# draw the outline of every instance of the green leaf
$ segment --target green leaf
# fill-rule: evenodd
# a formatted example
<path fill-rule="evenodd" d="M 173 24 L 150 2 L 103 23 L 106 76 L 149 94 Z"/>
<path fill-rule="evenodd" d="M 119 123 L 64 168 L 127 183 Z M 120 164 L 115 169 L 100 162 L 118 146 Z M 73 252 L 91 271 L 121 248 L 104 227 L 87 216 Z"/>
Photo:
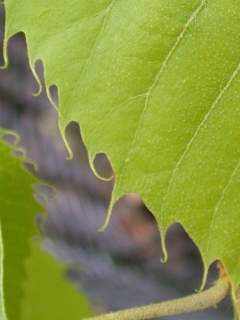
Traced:
<path fill-rule="evenodd" d="M 24 156 L 22 160 L 11 155 L 15 151 L 14 147 L 9 145 L 2 140 L 2 135 L 6 132 L 0 131 L 1 136 L 0 141 L 0 207 L 1 205 L 0 217 L 0 319 L 5 320 L 53 320 L 51 319 L 66 320 L 69 316 L 71 320 L 76 320 L 90 314 L 90 309 L 88 304 L 85 299 L 77 294 L 64 280 L 61 275 L 61 268 L 52 261 L 44 252 L 40 250 L 38 241 L 33 241 L 33 237 L 38 235 L 35 223 L 35 214 L 42 210 L 33 197 L 32 185 L 38 180 L 31 176 L 23 166 Z"/>
<path fill-rule="evenodd" d="M 63 277 L 63 266 L 57 265 L 53 259 L 49 256 L 36 245 L 32 245 L 31 256 L 27 261 L 27 270 L 28 278 L 24 285 L 24 299 L 22 303 L 22 320 L 54 320 L 52 319 L 64 320 L 68 319 L 75 320 L 79 320 L 92 315 L 93 314 L 90 308 L 90 305 L 85 296 L 81 294 L 68 283 Z"/>
<path fill-rule="evenodd" d="M 220 259 L 224 264 L 233 284 L 237 286 L 240 282 L 239 250 L 240 232 L 240 129 L 240 64 L 240 13 L 238 0 L 151 0 L 133 0 L 129 1 L 109 0 L 73 1 L 69 2 L 56 0 L 23 1 L 6 0 L 7 25 L 6 40 L 18 31 L 26 32 L 30 60 L 33 70 L 36 59 L 43 59 L 47 86 L 54 84 L 58 85 L 60 110 L 59 121 L 62 135 L 69 122 L 75 121 L 80 124 L 84 141 L 87 145 L 92 168 L 96 153 L 105 152 L 110 160 L 115 173 L 115 184 L 107 222 L 112 208 L 116 201 L 129 192 L 138 192 L 147 206 L 154 214 L 164 237 L 169 226 L 176 221 L 181 223 L 200 249 L 206 270 L 214 260 Z"/>
<path fill-rule="evenodd" d="M 1 249 L 0 253 L 1 259 L 1 304 L 1 311 L 6 316 L 2 319 L 18 319 L 21 312 L 20 307 L 20 302 L 23 295 L 23 289 L 22 287 L 26 274 L 24 263 L 25 259 L 29 254 L 30 239 L 36 232 L 34 218 L 34 214 L 38 212 L 41 207 L 37 204 L 32 195 L 33 191 L 31 185 L 37 181 L 23 168 L 22 160 L 12 156 L 15 149 L 2 141 L 2 136 L 4 132 L 0 131 L 1 135 L 0 142 L 0 202 L 1 208 L 0 215 L 1 237 L 0 241 L 1 245 Z"/>

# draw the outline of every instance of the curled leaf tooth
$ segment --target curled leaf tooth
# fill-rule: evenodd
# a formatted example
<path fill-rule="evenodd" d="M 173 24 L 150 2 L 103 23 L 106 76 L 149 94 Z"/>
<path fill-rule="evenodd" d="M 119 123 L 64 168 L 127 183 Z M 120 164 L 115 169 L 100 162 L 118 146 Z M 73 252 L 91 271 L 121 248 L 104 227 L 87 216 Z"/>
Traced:
<path fill-rule="evenodd" d="M 20 141 L 20 137 L 17 133 L 10 130 L 7 130 L 5 129 L 0 131 L 0 138 L 7 142 L 9 142 L 14 145 L 16 146 L 18 145 Z"/>
<path fill-rule="evenodd" d="M 118 185 L 116 181 L 113 189 L 111 199 L 108 208 L 106 216 L 103 224 L 99 229 L 98 231 L 100 232 L 104 232 L 107 228 L 109 225 L 112 215 L 114 207 L 117 203 L 117 202 L 122 200 L 120 199 L 126 195 L 124 194 L 118 193 L 117 190 Z"/>
<path fill-rule="evenodd" d="M 34 76 L 35 80 L 37 84 L 37 89 L 36 91 L 31 94 L 36 97 L 40 95 L 42 93 L 43 85 L 39 75 L 38 74 L 35 67 L 33 67 L 32 70 L 32 72 Z"/>
<path fill-rule="evenodd" d="M 99 153 L 96 153 L 92 155 L 89 155 L 89 164 L 92 171 L 97 178 L 103 181 L 107 181 L 106 182 L 113 180 L 114 175 L 112 174 L 108 177 L 103 176 L 101 173 L 99 173 L 96 167 L 95 161 L 96 163 L 96 158 Z"/>
<path fill-rule="evenodd" d="M 51 89 L 52 85 L 50 85 L 50 86 L 46 84 L 46 86 L 45 84 L 47 96 L 50 102 L 54 108 L 58 113 L 60 117 L 60 112 L 57 104 L 54 100 L 54 99 L 51 93 Z"/>
<path fill-rule="evenodd" d="M 161 259 L 160 259 L 162 263 L 167 263 L 168 261 L 168 252 L 166 242 L 166 237 L 167 229 L 163 230 L 160 230 L 160 238 L 162 251 L 162 255 Z"/>
<path fill-rule="evenodd" d="M 9 65 L 8 52 L 8 43 L 9 39 L 5 36 L 4 37 L 2 51 L 3 60 L 3 64 L 1 65 L 0 66 L 0 70 L 4 70 L 7 69 L 8 65 Z M 2 4 L 4 3 L 0 3 L 0 6 L 4 5 Z M 5 34 L 6 36 L 6 32 L 5 30 Z"/>
<path fill-rule="evenodd" d="M 68 154 L 66 159 L 68 160 L 72 160 L 73 158 L 73 152 L 69 142 L 66 136 L 66 131 L 67 125 L 63 127 L 59 126 L 60 129 L 60 133 L 61 135 L 65 146 Z M 60 117 L 59 120 L 60 121 L 61 121 Z"/>

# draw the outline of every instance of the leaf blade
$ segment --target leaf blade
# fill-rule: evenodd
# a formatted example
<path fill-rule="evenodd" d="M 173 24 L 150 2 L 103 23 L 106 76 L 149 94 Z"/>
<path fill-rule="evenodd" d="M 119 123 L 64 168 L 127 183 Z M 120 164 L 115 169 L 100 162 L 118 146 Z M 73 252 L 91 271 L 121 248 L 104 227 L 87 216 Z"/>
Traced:
<path fill-rule="evenodd" d="M 104 151 L 110 160 L 116 176 L 111 206 L 128 192 L 138 192 L 155 216 L 164 235 L 171 223 L 180 222 L 199 246 L 206 268 L 216 259 L 222 259 L 235 286 L 240 283 L 240 271 L 235 270 L 239 260 L 236 247 L 239 239 L 237 231 L 236 214 L 240 209 L 237 200 L 230 195 L 228 189 L 234 190 L 235 197 L 239 188 L 234 169 L 238 170 L 240 136 L 238 126 L 240 118 L 239 109 L 239 66 L 240 48 L 238 38 L 240 31 L 238 1 L 150 1 L 132 1 L 128 6 L 120 1 L 92 1 L 87 4 L 78 0 L 71 6 L 65 5 L 63 14 L 63 4 L 58 1 L 38 3 L 38 10 L 32 7 L 30 1 L 24 0 L 25 7 L 17 9 L 14 0 L 7 0 L 7 13 L 10 17 L 8 37 L 19 30 L 25 31 L 29 44 L 30 60 L 33 66 L 36 59 L 40 57 L 45 61 L 47 85 L 54 83 L 59 87 L 60 103 L 59 123 L 63 135 L 68 122 L 75 121 L 80 124 L 92 165 L 96 154 Z M 51 31 L 45 30 L 39 39 L 40 25 L 48 25 Z M 219 243 L 219 235 L 224 236 L 225 244 Z M 228 219 L 226 203 L 232 210 Z M 69 40 L 67 44 L 58 37 L 63 36 Z M 236 251 L 230 248 L 230 243 L 234 243 Z M 227 222 L 230 226 L 224 234 Z M 26 7 L 30 16 L 26 17 Z"/>
<path fill-rule="evenodd" d="M 48 255 L 39 249 L 40 243 L 32 240 L 39 234 L 36 227 L 34 215 L 42 209 L 33 197 L 33 185 L 38 181 L 23 166 L 23 162 L 28 161 L 24 158 L 20 160 L 12 155 L 16 148 L 3 141 L 2 137 L 6 132 L 1 130 L 0 147 L 0 203 L 1 207 L 0 216 L 0 258 L 1 262 L 0 269 L 0 316 L 2 320 L 52 319 L 56 318 L 65 320 L 68 315 L 73 319 L 78 319 L 92 314 L 89 303 L 83 295 L 77 294 L 62 277 L 62 268 L 51 259 Z"/>

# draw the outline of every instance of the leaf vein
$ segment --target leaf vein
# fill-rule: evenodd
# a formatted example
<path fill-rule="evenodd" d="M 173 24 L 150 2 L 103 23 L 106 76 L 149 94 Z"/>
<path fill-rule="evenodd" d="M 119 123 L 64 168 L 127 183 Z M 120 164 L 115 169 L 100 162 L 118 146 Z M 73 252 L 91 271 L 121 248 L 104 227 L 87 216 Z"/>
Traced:
<path fill-rule="evenodd" d="M 204 7 L 206 3 L 206 0 L 202 0 L 195 10 L 193 12 L 184 25 L 176 40 L 166 56 L 163 62 L 160 67 L 159 71 L 154 79 L 152 84 L 146 92 L 141 96 L 146 96 L 145 101 L 143 109 L 139 117 L 139 119 L 137 127 L 130 146 L 129 151 L 126 158 L 125 159 L 121 168 L 120 167 L 120 172 L 119 176 L 120 176 L 118 187 L 119 186 L 121 185 L 122 177 L 122 173 L 132 153 L 140 130 L 147 110 L 149 106 L 149 99 L 160 79 L 162 74 L 176 50 L 179 46 L 194 19 L 197 17 Z"/>
<path fill-rule="evenodd" d="M 190 150 L 196 138 L 203 127 L 210 117 L 211 115 L 215 110 L 224 95 L 230 87 L 232 83 L 239 73 L 240 71 L 240 62 L 231 74 L 226 84 L 225 85 L 218 94 L 211 105 L 195 131 L 195 132 L 190 140 L 187 144 L 184 150 L 176 164 L 175 168 L 173 169 L 172 174 L 169 180 L 168 187 L 167 185 L 167 190 L 163 199 L 163 202 L 162 209 L 168 196 L 175 177 L 176 173 L 184 159 Z"/>
<path fill-rule="evenodd" d="M 210 238 L 211 232 L 214 226 L 216 220 L 217 214 L 218 211 L 221 205 L 225 195 L 232 182 L 235 175 L 240 167 L 240 159 L 239 159 L 230 176 L 226 183 L 226 184 L 222 191 L 218 201 L 217 202 L 214 209 L 213 208 L 213 213 L 208 231 L 206 246 L 207 251 L 206 251 L 208 254 L 210 247 Z"/>
<path fill-rule="evenodd" d="M 95 53 L 96 48 L 106 27 L 109 17 L 110 19 L 111 13 L 115 5 L 118 1 L 119 0 L 112 0 L 109 4 L 105 10 L 105 13 L 103 21 L 98 33 L 92 46 L 90 49 L 89 55 L 82 67 L 79 73 L 78 78 L 81 78 L 86 70 L 94 53 Z M 73 93 L 74 92 L 70 91 L 70 95 L 68 98 L 68 100 L 70 100 Z M 62 117 L 61 112 L 59 112 L 59 116 Z M 61 108 L 57 109 L 60 110 L 60 109 Z"/>

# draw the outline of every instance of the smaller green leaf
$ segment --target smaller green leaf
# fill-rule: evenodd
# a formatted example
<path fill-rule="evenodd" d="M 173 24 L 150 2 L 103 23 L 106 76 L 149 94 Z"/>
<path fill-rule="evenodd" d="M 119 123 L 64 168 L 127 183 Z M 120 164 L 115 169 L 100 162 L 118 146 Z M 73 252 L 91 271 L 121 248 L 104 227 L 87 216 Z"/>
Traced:
<path fill-rule="evenodd" d="M 67 319 L 76 320 L 91 314 L 89 305 L 86 299 L 75 292 L 74 290 L 64 279 L 61 272 L 62 268 L 55 263 L 47 254 L 40 249 L 38 241 L 32 241 L 38 234 L 35 222 L 35 214 L 42 210 L 41 206 L 34 200 L 32 186 L 38 181 L 24 168 L 23 164 L 26 160 L 24 156 L 20 159 L 13 156 L 14 148 L 0 139 L 0 250 L 0 320 L 40 320 Z M 5 131 L 0 131 L 0 137 L 4 135 Z"/>
<path fill-rule="evenodd" d="M 26 268 L 28 276 L 24 284 L 24 299 L 22 302 L 22 315 L 21 319 L 26 320 L 68 320 L 79 320 L 92 314 L 89 304 L 84 296 L 79 294 L 76 290 L 65 281 L 63 277 L 63 266 L 57 265 L 53 259 L 42 250 L 37 243 L 33 243 L 32 245 L 30 258 L 26 261 Z"/>

